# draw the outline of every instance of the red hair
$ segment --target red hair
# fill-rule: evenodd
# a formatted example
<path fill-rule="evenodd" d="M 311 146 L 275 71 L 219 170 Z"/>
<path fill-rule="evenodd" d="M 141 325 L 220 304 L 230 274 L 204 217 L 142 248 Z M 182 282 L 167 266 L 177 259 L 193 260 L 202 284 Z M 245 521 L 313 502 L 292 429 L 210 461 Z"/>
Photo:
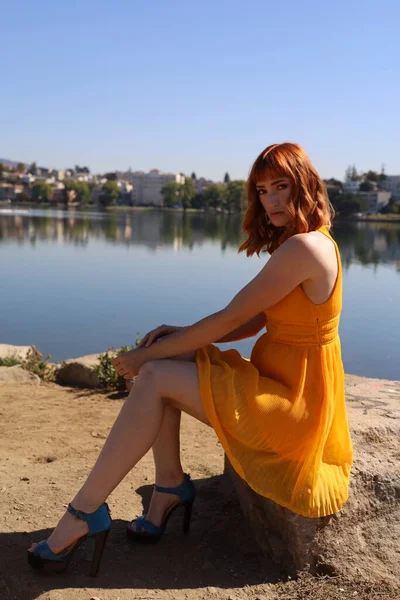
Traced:
<path fill-rule="evenodd" d="M 243 229 L 249 237 L 239 248 L 239 252 L 246 250 L 247 257 L 255 254 L 259 255 L 260 251 L 272 253 L 286 240 L 294 234 L 314 231 L 325 224 L 330 227 L 335 212 L 329 200 L 325 185 L 312 164 L 308 156 L 302 147 L 293 143 L 271 144 L 258 156 L 251 169 L 247 183 L 248 206 L 243 220 Z M 266 217 L 265 210 L 259 198 L 255 184 L 267 176 L 271 178 L 288 177 L 291 182 L 293 191 L 287 206 L 287 210 L 292 222 L 286 227 L 275 227 Z"/>

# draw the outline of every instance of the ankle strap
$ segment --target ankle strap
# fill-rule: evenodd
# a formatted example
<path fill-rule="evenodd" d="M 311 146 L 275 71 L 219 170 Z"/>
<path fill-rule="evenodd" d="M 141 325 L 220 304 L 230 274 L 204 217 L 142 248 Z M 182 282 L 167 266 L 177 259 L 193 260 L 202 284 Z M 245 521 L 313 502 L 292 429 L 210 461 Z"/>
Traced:
<path fill-rule="evenodd" d="M 67 509 L 68 512 L 73 515 L 77 518 L 79 519 L 87 522 L 88 520 L 88 514 L 78 510 L 74 509 L 73 506 L 69 502 Z"/>
<path fill-rule="evenodd" d="M 184 474 L 184 480 L 182 484 L 174 488 L 167 487 L 163 487 L 156 485 L 154 485 L 154 489 L 159 492 L 168 493 L 178 495 L 180 495 L 181 492 L 186 491 L 186 487 L 188 483 L 190 480 L 190 475 L 186 474 Z"/>

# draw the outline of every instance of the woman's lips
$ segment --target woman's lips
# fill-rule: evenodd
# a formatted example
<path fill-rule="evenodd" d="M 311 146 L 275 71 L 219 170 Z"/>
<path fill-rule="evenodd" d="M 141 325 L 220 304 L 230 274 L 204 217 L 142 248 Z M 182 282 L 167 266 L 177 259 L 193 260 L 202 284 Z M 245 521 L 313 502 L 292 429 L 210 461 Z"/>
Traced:
<path fill-rule="evenodd" d="M 282 212 L 284 211 L 279 211 L 275 212 L 273 212 L 272 211 L 271 216 L 276 216 L 284 213 Z"/>

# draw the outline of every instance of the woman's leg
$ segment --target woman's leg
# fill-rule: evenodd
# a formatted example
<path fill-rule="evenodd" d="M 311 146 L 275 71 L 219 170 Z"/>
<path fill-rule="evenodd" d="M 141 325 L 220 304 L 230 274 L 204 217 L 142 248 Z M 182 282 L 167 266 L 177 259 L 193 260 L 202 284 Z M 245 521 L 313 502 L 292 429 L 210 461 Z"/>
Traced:
<path fill-rule="evenodd" d="M 172 406 L 166 405 L 164 409 L 164 415 L 161 428 L 157 438 L 152 448 L 155 468 L 155 483 L 160 486 L 169 487 L 182 483 L 183 479 L 183 470 L 180 457 L 180 434 L 181 410 Z"/>
<path fill-rule="evenodd" d="M 164 487 L 175 487 L 181 484 L 184 479 L 184 472 L 181 464 L 180 451 L 180 434 L 181 410 L 170 405 L 166 405 L 164 409 L 164 415 L 160 431 L 156 440 L 152 448 L 155 467 L 155 484 Z M 154 490 L 151 499 L 146 515 L 146 517 L 151 523 L 160 526 L 167 508 L 178 501 L 178 496 L 159 492 Z M 178 360 L 191 362 L 195 362 L 195 352 L 190 352 L 172 358 Z M 136 524 L 134 520 L 130 526 L 134 531 L 136 528 Z"/>
<path fill-rule="evenodd" d="M 125 402 L 96 462 L 86 481 L 72 502 L 76 509 L 86 512 L 92 512 L 98 508 L 132 468 L 154 444 L 160 431 L 166 405 L 170 406 L 186 412 L 204 423 L 209 424 L 201 402 L 197 369 L 196 365 L 190 362 L 166 359 L 146 363 L 142 368 L 128 397 Z M 87 524 L 66 513 L 48 540 L 50 548 L 57 553 L 87 531 Z"/>
<path fill-rule="evenodd" d="M 164 409 L 164 415 L 161 428 L 158 436 L 152 448 L 155 467 L 155 484 L 163 487 L 175 487 L 180 485 L 184 480 L 184 474 L 180 458 L 180 433 L 181 411 L 175 407 L 166 405 Z M 153 490 L 149 506 L 146 512 L 146 519 L 157 526 L 161 525 L 166 510 L 172 505 L 179 502 L 178 496 L 159 492 Z M 136 519 L 129 526 L 132 530 L 136 530 Z"/>

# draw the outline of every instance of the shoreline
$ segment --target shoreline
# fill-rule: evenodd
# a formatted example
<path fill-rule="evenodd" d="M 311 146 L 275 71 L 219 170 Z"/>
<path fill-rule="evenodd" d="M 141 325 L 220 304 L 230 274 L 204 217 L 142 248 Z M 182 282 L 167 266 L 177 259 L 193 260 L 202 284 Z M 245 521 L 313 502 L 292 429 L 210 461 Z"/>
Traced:
<path fill-rule="evenodd" d="M 400 215 L 394 214 L 389 214 L 385 215 L 380 216 L 374 215 L 362 217 L 356 216 L 336 217 L 334 221 L 343 222 L 381 222 L 390 223 L 394 222 L 395 223 L 400 222 Z"/>
<path fill-rule="evenodd" d="M 181 212 L 185 212 L 185 209 L 181 208 L 173 208 L 158 206 L 113 206 L 101 207 L 94 205 L 81 205 L 77 203 L 66 205 L 63 203 L 36 203 L 34 204 L 29 202 L 11 203 L 11 204 L 0 200 L 0 207 L 7 208 L 11 210 L 18 210 L 19 208 L 34 209 L 57 209 L 68 210 L 70 209 L 77 210 L 84 212 L 88 211 L 103 212 L 121 212 L 150 211 Z M 207 212 L 212 212 L 217 214 L 226 212 L 222 210 L 215 210 L 205 211 L 205 209 L 187 208 L 186 212 L 198 213 Z M 233 215 L 237 213 L 229 213 Z"/>
<path fill-rule="evenodd" d="M 80 205 L 76 203 L 68 205 L 61 203 L 47 204 L 49 203 L 37 203 L 23 202 L 10 204 L 0 200 L 0 207 L 8 208 L 12 210 L 20 208 L 39 209 L 59 209 L 68 210 L 70 209 L 82 211 L 110 212 L 148 212 L 155 211 L 159 212 L 184 213 L 193 213 L 235 215 L 245 214 L 242 212 L 229 212 L 222 209 L 218 210 L 214 209 L 208 210 L 204 209 L 190 208 L 185 209 L 181 208 L 172 208 L 160 206 L 108 206 L 103 208 L 93 205 Z M 400 223 L 400 214 L 391 213 L 382 215 L 356 216 L 351 215 L 334 217 L 336 222 L 372 222 L 395 223 Z"/>

